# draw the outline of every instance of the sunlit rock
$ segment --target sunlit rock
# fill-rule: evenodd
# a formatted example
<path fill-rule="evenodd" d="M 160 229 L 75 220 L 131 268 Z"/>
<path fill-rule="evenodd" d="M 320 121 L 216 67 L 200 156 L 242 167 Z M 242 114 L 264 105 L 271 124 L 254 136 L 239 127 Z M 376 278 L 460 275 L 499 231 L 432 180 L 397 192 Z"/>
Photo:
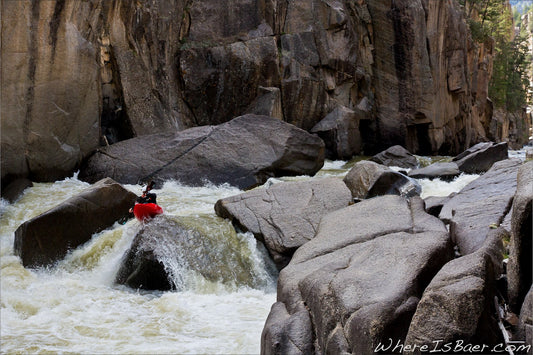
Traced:
<path fill-rule="evenodd" d="M 242 230 L 251 232 L 260 240 L 264 242 L 279 269 L 283 268 L 290 260 L 295 250 L 313 238 L 321 218 L 328 213 L 348 206 L 352 201 L 350 191 L 339 178 L 327 178 L 313 181 L 292 182 L 278 183 L 263 189 L 257 189 L 217 201 L 215 210 L 219 216 L 230 219 Z"/>
<path fill-rule="evenodd" d="M 385 196 L 373 198 L 328 214 L 321 220 L 316 237 L 297 250 L 288 266 L 281 271 L 278 282 L 278 302 L 272 308 L 263 330 L 261 350 L 263 354 L 308 353 L 312 350 L 317 353 L 339 353 L 368 354 L 373 352 L 379 344 L 392 338 L 395 342 L 404 339 L 412 316 L 424 289 L 442 266 L 452 258 L 452 246 L 445 226 L 440 220 L 424 212 L 422 199 L 415 197 L 409 201 L 399 196 Z"/>

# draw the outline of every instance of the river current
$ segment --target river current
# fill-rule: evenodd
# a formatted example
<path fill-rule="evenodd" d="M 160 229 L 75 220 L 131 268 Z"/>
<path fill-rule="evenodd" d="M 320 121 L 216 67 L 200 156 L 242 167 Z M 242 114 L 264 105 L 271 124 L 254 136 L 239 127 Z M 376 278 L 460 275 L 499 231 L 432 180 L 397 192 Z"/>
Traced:
<path fill-rule="evenodd" d="M 230 253 L 236 257 L 220 259 L 220 267 L 235 268 L 247 265 L 248 280 L 239 279 L 233 282 L 210 282 L 186 265 L 174 265 L 170 256 L 167 262 L 173 273 L 182 277 L 174 283 L 181 283 L 182 291 L 162 292 L 142 292 L 113 284 L 123 255 L 128 249 L 140 225 L 135 219 L 123 225 L 117 223 L 109 229 L 94 235 L 90 241 L 70 253 L 63 261 L 48 269 L 25 269 L 13 250 L 14 232 L 23 222 L 48 210 L 66 199 L 79 193 L 89 186 L 75 176 L 53 183 L 37 183 L 26 191 L 18 201 L 12 204 L 1 199 L 0 212 L 0 258 L 1 268 L 0 351 L 4 354 L 30 353 L 129 354 L 259 354 L 261 332 L 271 307 L 276 299 L 276 286 L 277 274 L 263 247 L 249 233 L 235 233 L 228 221 L 216 217 L 213 206 L 218 199 L 242 193 L 239 189 L 226 185 L 217 186 L 189 187 L 170 181 L 157 190 L 158 202 L 169 215 L 179 216 L 221 241 L 203 252 L 224 255 Z M 462 175 L 452 182 L 421 180 L 422 196 L 444 196 L 461 189 L 478 175 Z M 327 161 L 323 168 L 312 180 L 330 176 L 343 177 L 353 164 L 341 161 Z M 309 177 L 270 179 L 266 185 L 280 181 L 310 179 Z M 137 185 L 126 185 L 133 193 L 140 194 L 142 187 Z M 234 258 L 239 265 L 226 265 Z"/>

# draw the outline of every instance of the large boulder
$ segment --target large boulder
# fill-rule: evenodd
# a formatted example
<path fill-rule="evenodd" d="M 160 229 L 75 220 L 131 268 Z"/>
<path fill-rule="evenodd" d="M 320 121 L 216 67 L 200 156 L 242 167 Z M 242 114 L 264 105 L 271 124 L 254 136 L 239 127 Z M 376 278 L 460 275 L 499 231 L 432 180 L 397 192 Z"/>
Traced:
<path fill-rule="evenodd" d="M 399 145 L 395 145 L 373 156 L 369 160 L 383 165 L 390 166 L 405 168 L 409 169 L 411 168 L 415 168 L 419 165 L 416 157 L 403 147 Z"/>
<path fill-rule="evenodd" d="M 453 250 L 446 228 L 440 220 L 424 212 L 422 199 L 415 197 L 409 201 L 399 196 L 384 196 L 367 200 L 331 213 L 323 217 L 315 237 L 297 250 L 288 266 L 281 271 L 278 281 L 278 301 L 272 308 L 262 334 L 261 353 L 266 354 L 349 353 L 358 354 L 371 354 L 380 343 L 403 341 L 407 332 L 411 318 L 424 289 L 441 267 L 452 258 Z"/>
<path fill-rule="evenodd" d="M 426 167 L 415 169 L 409 171 L 408 176 L 414 178 L 419 179 L 423 178 L 432 179 L 438 178 L 445 181 L 451 181 L 462 173 L 455 162 L 438 162 L 430 165 Z"/>
<path fill-rule="evenodd" d="M 532 219 L 533 185 L 533 160 L 521 166 L 518 172 L 517 181 L 518 185 L 513 201 L 511 223 L 511 236 L 508 267 L 507 271 L 509 284 L 509 291 L 510 305 L 515 312 L 519 311 L 523 300 L 533 281 L 532 275 L 533 269 L 532 261 L 533 257 L 533 245 L 532 241 L 533 235 L 532 228 L 533 224 Z"/>
<path fill-rule="evenodd" d="M 311 132 L 316 134 L 324 140 L 326 147 L 326 158 L 331 159 L 349 159 L 353 156 L 361 152 L 362 144 L 361 136 L 359 130 L 359 123 L 361 116 L 355 111 L 342 106 L 335 109 L 311 129 Z"/>
<path fill-rule="evenodd" d="M 508 158 L 508 144 L 505 142 L 499 143 L 487 142 L 483 142 L 477 144 L 458 155 L 451 160 L 456 163 L 460 171 L 467 173 L 476 174 L 484 172 L 490 169 L 493 164 L 498 161 L 503 160 Z"/>
<path fill-rule="evenodd" d="M 450 225 L 450 231 L 452 238 L 457 245 L 461 254 L 465 255 L 474 252 L 482 246 L 491 228 L 500 224 L 504 219 L 510 208 L 517 184 L 516 177 L 521 161 L 517 159 L 507 159 L 494 164 L 490 170 L 466 186 L 446 203 L 438 216 Z"/>
<path fill-rule="evenodd" d="M 361 161 L 356 163 L 344 178 L 344 181 L 352 193 L 352 196 L 357 200 L 369 198 L 377 196 L 392 194 L 410 197 L 421 194 L 421 187 L 419 183 L 412 179 L 387 167 L 371 161 Z"/>
<path fill-rule="evenodd" d="M 296 249 L 314 237 L 319 223 L 323 215 L 348 206 L 352 201 L 350 191 L 339 178 L 326 178 L 321 180 L 310 181 L 278 183 L 263 189 L 257 189 L 238 195 L 219 200 L 215 205 L 217 215 L 229 219 L 242 230 L 252 232 L 256 238 L 263 242 L 279 269 L 285 267 Z"/>
<path fill-rule="evenodd" d="M 463 344 L 486 346 L 485 351 L 504 340 L 498 326 L 494 298 L 496 294 L 496 281 L 501 273 L 501 265 L 503 250 L 502 238 L 508 234 L 500 228 L 491 231 L 482 248 L 471 254 L 453 260 L 446 264 L 437 274 L 426 289 L 419 303 L 410 325 L 405 344 L 433 349 L 443 350 L 444 344 L 452 344 L 452 347 Z"/>
<path fill-rule="evenodd" d="M 15 232 L 14 248 L 16 255 L 20 256 L 24 266 L 31 267 L 48 266 L 61 259 L 71 250 L 90 240 L 93 234 L 111 226 L 118 220 L 127 215 L 129 209 L 134 203 L 137 196 L 111 179 L 107 178 L 98 182 L 76 196 L 72 197 L 46 212 L 23 223 Z"/>
<path fill-rule="evenodd" d="M 249 114 L 235 118 L 229 122 L 216 126 L 207 126 L 192 128 L 178 133 L 160 134 L 133 138 L 98 150 L 81 170 L 80 178 L 89 182 L 108 176 L 123 183 L 135 183 L 149 179 L 157 181 L 175 179 L 185 184 L 200 185 L 208 181 L 216 184 L 229 183 L 240 188 L 249 188 L 265 182 L 269 177 L 292 175 L 313 175 L 322 167 L 324 160 L 324 144 L 321 139 L 294 126 L 270 117 Z"/>
<path fill-rule="evenodd" d="M 254 271 L 250 255 L 242 252 L 244 242 L 240 239 L 230 224 L 204 217 L 178 217 L 170 215 L 160 215 L 146 223 L 135 236 L 131 246 L 124 255 L 119 269 L 115 278 L 115 283 L 136 289 L 153 290 L 179 290 L 190 289 L 206 280 L 240 286 L 257 287 L 262 281 Z"/>

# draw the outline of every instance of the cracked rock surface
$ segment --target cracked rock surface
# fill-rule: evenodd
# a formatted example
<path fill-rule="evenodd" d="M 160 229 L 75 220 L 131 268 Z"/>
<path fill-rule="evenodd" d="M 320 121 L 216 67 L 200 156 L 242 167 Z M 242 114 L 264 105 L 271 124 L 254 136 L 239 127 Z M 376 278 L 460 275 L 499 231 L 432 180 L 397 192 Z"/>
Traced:
<path fill-rule="evenodd" d="M 136 183 L 149 180 L 161 181 L 172 179 L 177 180 L 184 184 L 195 186 L 203 185 L 207 181 L 217 184 L 226 183 L 245 189 L 265 182 L 270 176 L 313 175 L 322 167 L 324 159 L 324 144 L 322 140 L 292 125 L 270 117 L 248 114 L 236 118 L 229 122 L 215 126 L 202 126 L 175 133 L 161 133 L 138 137 L 117 143 L 99 150 L 90 158 L 80 172 L 80 178 L 91 183 L 105 176 L 109 176 L 122 183 Z"/>
<path fill-rule="evenodd" d="M 516 177 L 521 161 L 517 159 L 507 159 L 495 163 L 490 170 L 466 186 L 457 194 L 444 204 L 439 216 L 443 220 L 450 223 L 450 233 L 454 242 L 458 245 L 460 253 L 464 255 L 469 254 L 479 249 L 483 244 L 491 228 L 502 223 L 511 207 L 517 184 Z"/>
<path fill-rule="evenodd" d="M 367 200 L 331 213 L 322 219 L 316 236 L 297 250 L 288 266 L 281 271 L 278 283 L 278 302 L 273 306 L 262 334 L 262 353 L 267 354 L 340 353 L 372 353 L 379 343 L 393 339 L 405 339 L 411 318 L 424 289 L 442 266 L 452 258 L 452 247 L 446 228 L 442 222 L 424 211 L 422 199 L 415 197 L 409 200 L 399 196 L 384 196 Z M 313 329 L 303 333 L 302 329 Z"/>
<path fill-rule="evenodd" d="M 348 206 L 351 201 L 351 193 L 341 179 L 335 178 L 327 178 L 314 181 L 288 182 L 275 184 L 267 188 L 254 190 L 238 195 L 219 200 L 215 206 L 215 211 L 219 216 L 230 219 L 242 230 L 252 232 L 256 238 L 264 242 L 279 269 L 283 268 L 289 262 L 292 255 L 296 249 L 313 238 L 322 216 L 328 213 Z"/>

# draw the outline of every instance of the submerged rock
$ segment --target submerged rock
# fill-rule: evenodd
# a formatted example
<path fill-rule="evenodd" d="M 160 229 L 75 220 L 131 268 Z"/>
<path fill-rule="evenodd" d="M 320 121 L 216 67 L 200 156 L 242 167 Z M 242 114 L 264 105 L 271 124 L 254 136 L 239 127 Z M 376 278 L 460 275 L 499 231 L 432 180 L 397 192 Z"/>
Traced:
<path fill-rule="evenodd" d="M 371 161 L 360 161 L 354 165 L 345 177 L 344 181 L 352 193 L 352 196 L 357 200 L 369 198 L 377 196 L 388 195 L 399 195 L 409 197 L 420 195 L 421 191 L 421 185 L 416 181 L 406 176 L 387 167 Z"/>
<path fill-rule="evenodd" d="M 439 178 L 445 181 L 450 181 L 461 174 L 461 172 L 458 167 L 456 163 L 452 162 L 442 162 L 438 163 L 435 163 L 423 168 L 416 169 L 409 171 L 408 176 L 414 178 L 418 179 L 425 178 L 432 179 Z"/>
<path fill-rule="evenodd" d="M 467 185 L 444 205 L 439 215 L 441 219 L 450 224 L 450 235 L 459 248 L 459 252 L 464 255 L 474 252 L 482 246 L 491 228 L 495 225 L 499 226 L 510 209 L 517 184 L 516 177 L 521 161 L 517 159 L 508 159 L 495 163 L 489 171 Z"/>
<path fill-rule="evenodd" d="M 424 212 L 422 199 L 415 197 L 409 201 L 399 196 L 384 196 L 367 200 L 331 213 L 323 217 L 315 237 L 297 250 L 288 266 L 281 271 L 278 283 L 278 301 L 272 308 L 262 334 L 261 353 L 266 354 L 350 353 L 357 354 L 371 354 L 379 343 L 391 339 L 403 341 L 407 332 L 411 318 L 424 289 L 441 267 L 452 258 L 453 250 L 446 228 L 440 220 Z"/>
<path fill-rule="evenodd" d="M 511 237 L 508 268 L 507 271 L 509 283 L 509 291 L 510 305 L 515 312 L 518 312 L 525 296 L 533 282 L 533 266 L 532 262 L 533 256 L 533 234 L 532 230 L 533 226 L 532 215 L 533 187 L 533 160 L 521 166 L 518 172 L 517 181 L 518 186 L 513 200 L 511 220 Z"/>
<path fill-rule="evenodd" d="M 244 245 L 246 241 L 240 240 L 231 225 L 222 223 L 220 219 L 215 220 L 199 217 L 195 218 L 160 215 L 146 223 L 136 235 L 129 250 L 125 253 L 119 270 L 115 279 L 115 283 L 128 286 L 135 289 L 154 290 L 182 290 L 188 288 L 194 288 L 199 277 L 205 280 L 234 285 L 243 285 L 256 288 L 266 281 L 256 275 L 251 258 Z"/>
<path fill-rule="evenodd" d="M 339 178 L 327 178 L 313 181 L 278 183 L 263 189 L 257 189 L 217 201 L 215 208 L 216 214 L 224 218 L 228 218 L 242 230 L 252 232 L 256 238 L 264 243 L 279 269 L 283 268 L 289 261 L 296 249 L 314 237 L 319 223 L 323 215 L 347 206 L 351 203 L 351 193 L 344 183 Z"/>
<path fill-rule="evenodd" d="M 15 232 L 14 250 L 16 255 L 20 256 L 24 266 L 28 267 L 47 266 L 61 259 L 71 250 L 90 240 L 93 234 L 101 231 L 111 226 L 118 220 L 126 215 L 128 210 L 134 203 L 137 196 L 109 178 L 102 180 L 75 196 L 46 212 L 23 223 Z"/>
<path fill-rule="evenodd" d="M 430 349 L 442 350 L 445 344 L 461 341 L 465 344 L 484 345 L 492 347 L 503 342 L 502 336 L 498 326 L 494 298 L 496 294 L 496 281 L 501 273 L 501 265 L 503 249 L 502 239 L 507 233 L 501 228 L 491 231 L 482 248 L 473 253 L 451 261 L 445 265 L 437 274 L 426 289 L 418 305 L 405 340 L 405 344 L 421 346 L 425 345 Z M 435 341 L 441 341 L 436 346 Z"/>
<path fill-rule="evenodd" d="M 404 168 L 416 168 L 418 164 L 416 157 L 403 147 L 399 145 L 395 145 L 373 156 L 369 160 L 380 164 L 388 166 L 392 166 Z"/>
<path fill-rule="evenodd" d="M 217 184 L 227 183 L 244 189 L 263 183 L 271 176 L 314 175 L 324 164 L 324 144 L 321 139 L 292 125 L 270 117 L 249 114 L 235 118 L 229 122 L 215 126 L 196 127 L 178 133 L 160 134 L 139 137 L 117 143 L 97 151 L 80 171 L 80 179 L 91 182 L 105 176 L 109 176 L 123 183 L 136 183 L 140 181 L 174 179 L 186 184 L 195 186 L 202 185 L 207 181 Z"/>
<path fill-rule="evenodd" d="M 460 171 L 467 173 L 476 174 L 484 172 L 490 169 L 493 164 L 498 161 L 503 160 L 508 158 L 508 144 L 505 142 L 499 143 L 487 142 L 483 142 L 477 144 L 456 156 L 453 160 L 457 165 Z"/>

